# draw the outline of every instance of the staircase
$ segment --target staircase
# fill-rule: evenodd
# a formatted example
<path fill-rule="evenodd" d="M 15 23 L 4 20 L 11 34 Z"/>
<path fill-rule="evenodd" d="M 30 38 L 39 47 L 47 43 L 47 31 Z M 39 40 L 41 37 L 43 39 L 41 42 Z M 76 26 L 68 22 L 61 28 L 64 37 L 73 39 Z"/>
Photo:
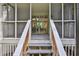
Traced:
<path fill-rule="evenodd" d="M 14 56 L 66 56 L 65 50 L 64 49 L 60 38 L 58 34 L 57 30 L 53 21 L 51 19 L 50 22 L 50 26 L 51 24 L 50 29 L 50 35 L 48 34 L 32 34 L 31 36 L 31 20 L 28 20 L 28 21 L 25 27 L 21 37 L 19 41 L 16 49 L 13 55 Z"/>
<path fill-rule="evenodd" d="M 52 54 L 51 43 L 50 42 L 49 35 L 47 34 L 34 34 L 33 33 L 32 38 L 29 42 L 29 47 L 27 53 L 27 55 L 32 56 L 51 56 Z"/>

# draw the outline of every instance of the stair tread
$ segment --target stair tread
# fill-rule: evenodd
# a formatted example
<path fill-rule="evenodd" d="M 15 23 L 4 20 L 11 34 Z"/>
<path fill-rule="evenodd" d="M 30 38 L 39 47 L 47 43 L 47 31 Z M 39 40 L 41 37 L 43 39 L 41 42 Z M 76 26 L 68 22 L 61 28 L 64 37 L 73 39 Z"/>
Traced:
<path fill-rule="evenodd" d="M 30 43 L 50 43 L 50 40 L 30 40 Z"/>
<path fill-rule="evenodd" d="M 46 50 L 39 50 L 35 49 L 37 50 L 33 49 L 29 49 L 28 52 L 29 53 L 52 53 L 52 51 L 50 49 Z"/>
<path fill-rule="evenodd" d="M 48 40 L 50 38 L 43 38 L 39 37 L 41 38 L 33 38 L 30 40 Z"/>
<path fill-rule="evenodd" d="M 41 35 L 35 34 L 37 35 L 32 35 L 32 39 L 48 39 L 49 38 L 48 34 L 39 34 Z"/>
<path fill-rule="evenodd" d="M 31 43 L 33 44 L 29 44 L 29 46 L 51 46 L 51 44 L 49 43 L 41 43 L 43 44 L 39 43 Z"/>
<path fill-rule="evenodd" d="M 30 40 L 30 42 L 50 42 L 50 40 Z"/>

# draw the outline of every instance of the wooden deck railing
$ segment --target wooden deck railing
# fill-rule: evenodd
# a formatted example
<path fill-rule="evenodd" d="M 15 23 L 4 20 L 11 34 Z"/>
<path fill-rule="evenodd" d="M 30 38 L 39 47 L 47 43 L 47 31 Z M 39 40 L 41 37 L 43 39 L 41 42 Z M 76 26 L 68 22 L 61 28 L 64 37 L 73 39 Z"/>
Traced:
<path fill-rule="evenodd" d="M 28 46 L 28 42 L 30 38 L 28 37 L 32 34 L 30 33 L 31 31 L 30 32 L 31 24 L 31 20 L 28 20 L 23 32 L 21 37 L 19 41 L 16 49 L 13 55 L 14 56 L 18 56 L 22 55 L 22 56 L 27 54 Z"/>
<path fill-rule="evenodd" d="M 66 54 L 62 43 L 58 33 L 54 23 L 53 20 L 50 20 L 50 38 L 52 45 L 52 47 L 53 55 L 58 56 L 66 56 Z"/>

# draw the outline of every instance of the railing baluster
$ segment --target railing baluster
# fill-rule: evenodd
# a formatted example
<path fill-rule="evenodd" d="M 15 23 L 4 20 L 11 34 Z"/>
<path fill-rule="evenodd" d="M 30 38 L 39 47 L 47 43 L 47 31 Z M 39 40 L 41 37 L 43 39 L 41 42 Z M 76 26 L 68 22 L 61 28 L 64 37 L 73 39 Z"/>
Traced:
<path fill-rule="evenodd" d="M 4 43 L 4 56 L 6 56 L 6 49 L 5 51 L 6 47 Z"/>
<path fill-rule="evenodd" d="M 73 47 L 75 47 L 74 51 L 75 49 L 74 53 L 76 57 L 76 46 Z"/>
<path fill-rule="evenodd" d="M 71 51 L 71 56 L 73 56 L 73 46 L 72 44 Z"/>
<path fill-rule="evenodd" d="M 9 56 L 11 56 L 11 44 L 9 44 Z"/>
<path fill-rule="evenodd" d="M 8 56 L 10 56 L 10 45 L 8 43 Z"/>
<path fill-rule="evenodd" d="M 6 44 L 3 44 L 3 56 L 6 56 L 4 55 L 5 53 L 5 46 L 4 45 Z"/>
<path fill-rule="evenodd" d="M 68 55 L 67 52 L 67 45 L 65 45 L 65 50 L 67 55 Z"/>
<path fill-rule="evenodd" d="M 10 47 L 11 51 L 11 57 L 12 55 L 12 43 Z"/>
<path fill-rule="evenodd" d="M 73 45 L 73 56 L 75 56 L 75 50 Z"/>
<path fill-rule="evenodd" d="M 14 52 L 14 43 L 12 47 L 13 47 L 13 54 Z"/>
<path fill-rule="evenodd" d="M 7 51 L 8 53 L 7 49 L 7 47 L 8 49 L 7 44 L 5 44 L 5 54 L 7 57 Z"/>
<path fill-rule="evenodd" d="M 6 52 L 7 56 L 9 56 L 9 46 L 7 42 L 7 52 L 6 50 L 7 54 Z"/>
<path fill-rule="evenodd" d="M 12 44 L 8 44 L 9 46 L 9 56 L 11 56 L 11 50 L 10 45 Z"/>
<path fill-rule="evenodd" d="M 13 57 L 13 44 L 11 44 L 11 54 Z"/>
<path fill-rule="evenodd" d="M 0 43 L 2 46 L 2 57 L 3 55 L 3 42 L 2 44 Z"/>
<path fill-rule="evenodd" d="M 3 45 L 3 56 L 6 56 L 4 55 L 5 51 L 4 49 L 5 49 L 4 43 Z"/>
<path fill-rule="evenodd" d="M 15 50 L 15 44 L 13 44 L 13 50 L 14 48 L 13 53 Z"/>
<path fill-rule="evenodd" d="M 12 55 L 13 53 L 13 43 L 11 46 L 12 50 Z"/>
<path fill-rule="evenodd" d="M 70 56 L 70 46 L 68 46 L 68 56 Z"/>
<path fill-rule="evenodd" d="M 10 56 L 10 44 L 8 44 L 8 56 Z"/>
<path fill-rule="evenodd" d="M 6 56 L 6 51 L 5 48 L 6 50 L 5 46 L 6 47 L 4 43 L 4 56 Z"/>

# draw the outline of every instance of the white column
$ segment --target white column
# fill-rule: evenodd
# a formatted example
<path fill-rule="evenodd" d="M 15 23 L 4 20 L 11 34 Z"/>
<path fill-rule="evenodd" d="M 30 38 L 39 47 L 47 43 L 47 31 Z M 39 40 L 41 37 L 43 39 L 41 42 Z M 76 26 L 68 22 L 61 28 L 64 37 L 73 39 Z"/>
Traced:
<path fill-rule="evenodd" d="M 64 20 L 64 4 L 62 2 L 62 40 L 64 36 L 64 22 L 63 24 Z"/>
<path fill-rule="evenodd" d="M 30 20 L 32 20 L 32 9 L 31 11 L 32 7 L 32 4 L 30 2 Z M 29 30 L 29 43 L 31 39 L 31 25 L 30 23 Z"/>
<path fill-rule="evenodd" d="M 52 41 L 51 38 L 52 40 L 51 36 L 51 32 L 52 32 L 50 23 L 51 17 L 51 11 L 52 7 L 51 9 L 51 3 L 49 3 L 49 34 L 50 36 L 49 37 L 51 42 L 51 46 L 53 43 Z M 53 48 L 52 51 L 53 53 Z M 52 54 L 52 56 L 53 56 L 53 55 Z"/>
<path fill-rule="evenodd" d="M 32 20 L 32 3 L 30 3 L 30 20 Z"/>
<path fill-rule="evenodd" d="M 74 25 L 75 23 L 74 28 L 74 37 L 76 42 L 76 4 L 74 2 L 74 18 L 75 22 Z"/>
<path fill-rule="evenodd" d="M 2 40 L 3 36 L 3 34 L 2 31 L 3 33 L 2 28 L 2 7 L 0 3 L 0 40 Z M 2 45 L 0 43 L 0 57 L 2 54 Z"/>
<path fill-rule="evenodd" d="M 51 3 L 49 3 L 49 36 L 50 34 L 49 38 L 51 39 L 51 28 L 50 24 L 51 16 Z"/>
<path fill-rule="evenodd" d="M 31 29 L 31 25 L 30 23 L 29 30 L 29 36 L 28 45 L 31 39 L 31 32 L 32 34 Z M 30 20 L 32 20 L 32 12 L 31 14 L 32 10 L 31 12 L 32 7 L 31 9 L 32 4 L 30 2 Z M 29 48 L 28 49 L 29 51 Z"/>
<path fill-rule="evenodd" d="M 17 3 L 15 3 L 15 38 L 17 38 Z"/>
<path fill-rule="evenodd" d="M 74 3 L 74 21 L 75 19 L 74 26 L 74 34 L 75 44 L 76 42 L 76 3 Z M 76 54 L 76 44 L 75 46 L 75 56 Z"/>

